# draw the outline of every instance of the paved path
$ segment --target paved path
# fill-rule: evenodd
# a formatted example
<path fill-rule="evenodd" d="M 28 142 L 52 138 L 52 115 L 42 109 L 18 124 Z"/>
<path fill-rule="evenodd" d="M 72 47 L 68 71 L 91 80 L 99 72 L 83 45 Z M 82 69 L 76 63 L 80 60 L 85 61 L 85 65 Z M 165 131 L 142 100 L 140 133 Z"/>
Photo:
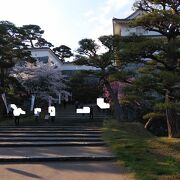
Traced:
<path fill-rule="evenodd" d="M 0 179 L 3 180 L 11 179 L 16 180 L 30 180 L 34 179 L 55 180 L 131 180 L 132 176 L 127 172 L 127 170 L 121 167 L 121 168 L 117 166 L 112 162 L 70 162 L 72 163 L 66 162 L 52 162 L 50 163 L 26 164 L 0 164 Z"/>
<path fill-rule="evenodd" d="M 68 147 L 70 146 L 64 147 L 64 146 L 62 147 L 26 147 L 16 148 L 18 147 L 12 148 L 0 148 L 0 158 L 5 156 L 8 157 L 28 157 L 32 156 L 37 157 L 41 157 L 45 156 L 47 157 L 66 156 L 101 156 L 103 155 L 110 156 L 113 154 L 105 147 L 98 146 L 94 147 L 87 146 L 85 147 L 78 146 Z"/>

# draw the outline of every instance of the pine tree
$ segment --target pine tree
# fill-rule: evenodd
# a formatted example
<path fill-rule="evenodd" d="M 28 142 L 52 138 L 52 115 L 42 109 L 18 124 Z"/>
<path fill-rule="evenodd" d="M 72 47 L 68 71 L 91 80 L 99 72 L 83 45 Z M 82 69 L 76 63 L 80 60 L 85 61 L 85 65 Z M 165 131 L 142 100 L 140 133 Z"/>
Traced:
<path fill-rule="evenodd" d="M 122 41 L 123 50 L 121 50 L 121 58 L 132 63 L 136 63 L 140 65 L 139 71 L 139 75 L 137 76 L 133 86 L 131 86 L 130 91 L 127 91 L 127 99 L 134 99 L 131 97 L 135 97 L 141 101 L 145 101 L 149 103 L 157 114 L 157 117 L 159 112 L 166 118 L 168 129 L 168 137 L 177 137 L 179 133 L 177 118 L 177 114 L 179 110 L 180 86 L 180 41 L 179 37 L 180 33 L 180 2 L 176 0 L 167 0 L 163 1 L 157 0 L 139 0 L 135 2 L 134 8 L 143 12 L 142 16 L 138 18 L 134 21 L 130 22 L 130 26 L 142 26 L 145 30 L 158 32 L 162 36 L 158 38 L 132 37 L 124 38 L 124 44 Z"/>
<path fill-rule="evenodd" d="M 20 29 L 13 24 L 13 23 L 6 21 L 0 21 L 0 77 L 1 83 L 0 85 L 2 89 L 2 91 L 4 91 L 5 85 L 5 80 L 7 79 L 8 75 L 8 69 L 13 67 L 15 64 L 17 62 L 21 60 L 32 60 L 31 55 L 30 57 L 30 52 L 27 51 L 27 47 L 23 42 L 23 36 L 21 33 Z"/>
<path fill-rule="evenodd" d="M 61 45 L 58 47 L 53 48 L 53 51 L 60 60 L 64 62 L 66 58 L 69 58 L 73 56 L 73 53 L 71 52 L 71 48 L 67 47 L 69 46 L 63 45 Z"/>
<path fill-rule="evenodd" d="M 103 46 L 104 47 L 105 47 L 107 51 L 103 53 L 98 53 L 98 50 L 101 48 L 94 40 L 90 39 L 82 39 L 79 43 L 79 47 L 77 50 L 78 54 L 76 56 L 75 63 L 79 65 L 85 65 L 95 67 L 99 69 L 99 71 L 95 72 L 90 72 L 96 75 L 99 79 L 99 83 L 102 88 L 105 86 L 111 97 L 116 119 L 122 121 L 123 119 L 121 106 L 118 97 L 118 92 L 114 90 L 113 89 L 111 85 L 111 80 L 113 81 L 119 79 L 117 80 L 121 80 L 124 82 L 128 79 L 128 75 L 122 70 L 123 66 L 123 63 L 120 64 L 120 66 L 114 66 L 114 60 L 117 56 L 118 51 L 114 51 L 114 49 L 117 49 L 119 44 L 119 37 L 113 36 L 100 36 L 99 39 Z"/>
<path fill-rule="evenodd" d="M 23 42 L 27 45 L 29 45 L 27 46 L 33 48 L 48 47 L 52 47 L 53 45 L 49 42 L 45 40 L 42 36 L 44 34 L 44 30 L 42 30 L 40 26 L 32 24 L 28 25 L 24 25 L 21 27 L 20 28 L 21 33 L 23 36 Z"/>

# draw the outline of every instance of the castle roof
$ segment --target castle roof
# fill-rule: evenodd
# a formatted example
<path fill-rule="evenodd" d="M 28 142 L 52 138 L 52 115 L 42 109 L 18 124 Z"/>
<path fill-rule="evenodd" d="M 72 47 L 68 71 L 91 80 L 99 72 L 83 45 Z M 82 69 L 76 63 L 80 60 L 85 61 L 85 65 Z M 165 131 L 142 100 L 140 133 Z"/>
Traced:
<path fill-rule="evenodd" d="M 123 19 L 115 18 L 114 16 L 113 21 L 115 21 L 117 23 L 126 23 L 130 21 L 131 20 L 135 19 L 143 14 L 142 13 L 140 10 L 138 10 L 132 13 L 132 14 L 127 17 Z"/>

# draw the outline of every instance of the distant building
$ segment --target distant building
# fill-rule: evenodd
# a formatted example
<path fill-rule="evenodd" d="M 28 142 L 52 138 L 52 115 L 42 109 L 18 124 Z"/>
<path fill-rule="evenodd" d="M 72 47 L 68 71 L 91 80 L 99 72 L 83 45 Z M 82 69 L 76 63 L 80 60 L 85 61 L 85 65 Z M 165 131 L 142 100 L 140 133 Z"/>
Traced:
<path fill-rule="evenodd" d="M 113 27 L 113 35 L 118 35 L 123 37 L 130 36 L 134 34 L 140 36 L 152 37 L 156 37 L 163 36 L 160 33 L 152 31 L 148 31 L 144 29 L 144 28 L 140 26 L 134 27 L 129 27 L 128 23 L 131 21 L 135 20 L 135 19 L 140 17 L 141 15 L 142 17 L 143 12 L 139 10 L 137 10 L 127 17 L 123 19 L 114 18 L 112 19 Z M 127 66 L 127 69 L 137 69 L 141 64 L 135 66 L 135 64 L 131 64 Z M 118 65 L 119 61 L 119 58 L 118 60 L 114 60 L 114 65 Z"/>
<path fill-rule="evenodd" d="M 68 72 L 68 74 L 73 74 L 74 71 L 87 70 L 97 70 L 97 68 L 89 66 L 83 65 L 76 65 L 72 62 L 62 62 L 54 53 L 50 48 L 32 48 L 28 50 L 32 52 L 31 53 L 32 57 L 33 57 L 39 61 L 45 63 L 51 63 L 58 67 L 60 70 Z"/>
<path fill-rule="evenodd" d="M 138 11 L 136 11 L 126 18 L 124 19 L 113 18 L 112 20 L 113 26 L 113 35 L 128 36 L 132 35 L 133 34 L 145 36 L 159 36 L 162 35 L 157 32 L 151 31 L 147 31 L 140 26 L 136 27 L 132 27 L 134 28 L 128 26 L 128 22 L 129 22 L 141 16 L 142 15 L 142 11 L 136 10 Z"/>

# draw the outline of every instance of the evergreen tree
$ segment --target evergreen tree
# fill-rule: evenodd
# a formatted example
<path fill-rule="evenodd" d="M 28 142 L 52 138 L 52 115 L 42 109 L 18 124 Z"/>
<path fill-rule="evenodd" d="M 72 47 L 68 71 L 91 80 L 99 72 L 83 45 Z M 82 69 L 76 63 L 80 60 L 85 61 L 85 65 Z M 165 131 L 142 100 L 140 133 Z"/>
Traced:
<path fill-rule="evenodd" d="M 53 48 L 53 52 L 55 53 L 58 58 L 64 62 L 66 58 L 69 58 L 73 56 L 73 53 L 71 52 L 71 48 L 69 48 L 69 47 L 65 45 L 61 45 L 61 46 Z"/>
<path fill-rule="evenodd" d="M 107 50 L 105 53 L 99 54 L 98 53 L 98 49 L 99 51 L 100 47 L 94 40 L 90 39 L 82 39 L 79 43 L 79 48 L 77 49 L 78 55 L 76 55 L 75 63 L 79 65 L 83 65 L 92 66 L 100 69 L 99 70 L 98 72 L 91 72 L 94 74 L 100 79 L 100 85 L 105 86 L 107 90 L 110 94 L 113 104 L 115 115 L 117 120 L 123 120 L 122 113 L 118 97 L 118 92 L 114 91 L 110 84 L 111 80 L 115 80 L 120 79 L 124 81 L 126 81 L 128 78 L 127 74 L 122 71 L 123 65 L 119 66 L 114 66 L 114 60 L 116 56 L 117 58 L 117 50 L 115 53 L 114 49 L 117 49 L 119 41 L 119 38 L 111 36 L 101 36 L 99 39 L 100 41 Z"/>
<path fill-rule="evenodd" d="M 33 48 L 38 47 L 52 47 L 53 45 L 49 42 L 45 40 L 42 36 L 44 34 L 44 30 L 43 30 L 39 27 L 41 26 L 35 25 L 29 24 L 31 25 L 24 25 L 21 27 L 20 28 L 21 32 L 23 35 L 24 40 L 23 38 L 24 43 L 26 43 L 29 47 Z"/>
<path fill-rule="evenodd" d="M 130 87 L 126 98 L 130 100 L 135 100 L 136 98 L 142 101 L 144 100 L 153 106 L 154 112 L 159 116 L 160 111 L 162 116 L 166 117 L 168 129 L 168 137 L 175 137 L 179 135 L 179 132 L 177 118 L 177 114 L 179 110 L 179 106 L 180 90 L 179 92 L 180 84 L 180 52 L 179 50 L 180 46 L 180 42 L 179 38 L 180 32 L 179 25 L 180 27 L 180 5 L 179 1 L 175 0 L 167 0 L 163 1 L 157 0 L 139 0 L 134 4 L 134 8 L 143 12 L 142 16 L 130 23 L 131 26 L 142 26 L 145 30 L 158 32 L 162 36 L 159 38 L 131 37 L 124 38 L 122 42 L 121 48 L 121 59 L 122 59 L 131 63 L 137 63 L 142 66 L 139 69 L 139 74 L 134 82 L 134 85 Z M 148 117 L 154 117 L 155 113 L 151 113 Z"/>
<path fill-rule="evenodd" d="M 4 91 L 5 84 L 5 80 L 7 77 L 8 76 L 7 71 L 9 68 L 13 67 L 16 62 L 20 60 L 32 60 L 31 55 L 30 57 L 30 52 L 27 51 L 27 46 L 22 42 L 23 36 L 21 33 L 20 29 L 13 24 L 13 23 L 6 21 L 0 21 L 0 75 L 2 91 Z"/>

